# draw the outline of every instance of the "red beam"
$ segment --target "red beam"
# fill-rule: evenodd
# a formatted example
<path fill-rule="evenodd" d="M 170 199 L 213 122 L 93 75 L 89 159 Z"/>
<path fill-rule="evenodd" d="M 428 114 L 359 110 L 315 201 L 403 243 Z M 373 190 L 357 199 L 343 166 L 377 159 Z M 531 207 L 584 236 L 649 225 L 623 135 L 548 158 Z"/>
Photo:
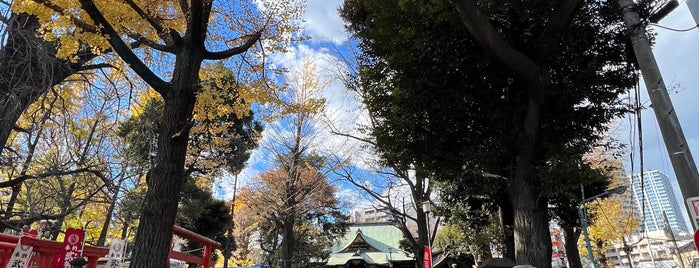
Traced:
<path fill-rule="evenodd" d="M 218 242 L 209 238 L 193 232 L 184 228 L 178 226 L 174 226 L 173 229 L 173 234 L 194 242 L 204 245 L 211 245 L 213 249 L 221 249 L 221 244 Z"/>

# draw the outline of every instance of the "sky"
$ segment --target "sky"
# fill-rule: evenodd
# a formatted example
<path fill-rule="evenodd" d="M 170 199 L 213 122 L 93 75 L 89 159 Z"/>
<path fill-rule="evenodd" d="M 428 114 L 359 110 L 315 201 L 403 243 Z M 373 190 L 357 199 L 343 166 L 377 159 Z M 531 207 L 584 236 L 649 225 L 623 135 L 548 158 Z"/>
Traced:
<path fill-rule="evenodd" d="M 293 70 L 301 66 L 303 60 L 310 59 L 314 61 L 319 78 L 327 82 L 327 87 L 319 94 L 326 99 L 325 112 L 329 117 L 324 120 L 331 120 L 335 126 L 345 130 L 351 130 L 352 126 L 367 120 L 362 114 L 361 104 L 353 94 L 347 91 L 340 81 L 334 78 L 339 63 L 336 48 L 348 46 L 348 36 L 344 29 L 343 22 L 338 14 L 338 8 L 342 5 L 343 0 L 308 0 L 307 8 L 304 17 L 304 33 L 311 38 L 303 43 L 293 45 L 286 54 L 272 55 L 269 61 L 275 65 Z M 272 155 L 264 150 L 256 150 L 251 156 L 245 169 L 241 171 L 238 177 L 240 184 L 244 185 L 252 178 L 271 167 Z M 331 137 L 328 129 L 319 123 L 314 127 L 321 132 L 321 141 L 315 150 L 322 151 L 347 151 L 357 146 L 351 142 L 347 138 Z M 275 122 L 268 126 L 262 134 L 261 144 L 268 143 L 280 122 Z M 219 194 L 222 194 L 224 199 L 230 199 L 233 195 L 231 188 L 230 179 L 226 179 L 220 186 Z M 352 190 L 343 189 L 345 196 L 352 196 Z"/>
<path fill-rule="evenodd" d="M 653 49 L 659 67 L 670 91 L 670 96 L 690 147 L 695 159 L 699 159 L 699 102 L 699 55 L 696 51 L 699 43 L 699 29 L 679 32 L 654 26 L 650 28 L 658 35 Z M 330 79 L 330 75 L 326 71 L 336 67 L 334 47 L 348 47 L 348 36 L 338 15 L 338 9 L 343 0 L 309 0 L 304 18 L 306 27 L 304 32 L 312 38 L 304 43 L 295 45 L 288 54 L 274 56 L 274 63 L 288 67 L 299 66 L 298 62 L 306 57 L 321 59 L 316 62 L 320 75 Z M 674 174 L 661 137 L 655 117 L 651 108 L 647 108 L 642 112 L 644 169 L 649 170 L 658 170 L 670 176 L 674 183 Z M 357 101 L 356 97 L 346 91 L 339 81 L 332 81 L 323 93 L 328 101 L 327 105 L 328 113 L 334 116 L 338 125 L 350 128 L 354 124 L 363 122 L 367 119 L 362 115 L 361 106 Z M 614 127 L 612 134 L 622 143 L 627 144 L 628 152 L 625 156 L 626 173 L 638 172 L 638 162 L 640 154 L 638 150 L 638 137 L 632 129 L 636 129 L 635 118 L 623 118 L 618 126 Z M 661 26 L 678 29 L 687 29 L 696 24 L 689 11 L 686 1 L 682 0 L 679 7 L 660 22 Z M 268 167 L 269 156 L 259 149 L 252 156 L 246 169 L 241 172 L 239 179 L 244 183 Z M 338 148 L 353 148 L 356 144 L 348 144 L 347 140 L 328 139 L 327 149 Z M 651 107 L 645 89 L 641 80 L 641 101 L 645 107 Z M 343 195 L 348 196 L 357 195 L 350 189 L 343 189 Z M 225 192 L 226 199 L 232 197 L 232 192 Z M 677 196 L 681 195 L 676 188 Z"/>

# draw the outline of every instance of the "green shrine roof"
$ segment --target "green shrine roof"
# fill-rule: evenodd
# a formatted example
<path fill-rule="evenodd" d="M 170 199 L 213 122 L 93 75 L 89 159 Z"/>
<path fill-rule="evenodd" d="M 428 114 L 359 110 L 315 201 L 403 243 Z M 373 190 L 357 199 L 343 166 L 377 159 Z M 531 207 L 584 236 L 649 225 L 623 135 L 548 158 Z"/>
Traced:
<path fill-rule="evenodd" d="M 356 260 L 360 259 L 369 264 L 387 264 L 391 262 L 413 261 L 413 258 L 408 256 L 405 252 L 399 249 L 399 244 L 403 237 L 403 233 L 396 227 L 389 223 L 361 223 L 359 224 L 353 224 L 349 229 L 346 235 L 333 245 L 332 252 L 328 260 L 327 265 L 342 265 L 351 260 Z"/>

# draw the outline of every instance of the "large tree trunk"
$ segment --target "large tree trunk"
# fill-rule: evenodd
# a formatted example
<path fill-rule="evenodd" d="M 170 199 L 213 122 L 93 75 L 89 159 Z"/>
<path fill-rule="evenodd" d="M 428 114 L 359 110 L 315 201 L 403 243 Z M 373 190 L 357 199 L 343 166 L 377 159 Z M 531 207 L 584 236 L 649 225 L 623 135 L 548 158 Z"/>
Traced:
<path fill-rule="evenodd" d="M 140 221 L 134 243 L 134 251 L 130 268 L 161 268 L 167 266 L 172 232 L 175 221 L 179 197 L 184 179 L 184 167 L 190 130 L 192 126 L 192 114 L 199 86 L 199 72 L 206 53 L 208 60 L 224 59 L 244 52 L 259 40 L 261 32 L 257 33 L 243 45 L 218 53 L 208 53 L 205 47 L 207 30 L 212 8 L 212 1 L 181 1 L 181 6 L 186 19 L 185 35 L 166 27 L 160 34 L 170 36 L 162 40 L 175 56 L 174 68 L 169 82 L 163 80 L 145 64 L 121 38 L 122 34 L 118 33 L 96 6 L 93 0 L 79 0 L 80 4 L 93 21 L 101 26 L 101 31 L 105 34 L 111 47 L 131 68 L 134 72 L 163 97 L 164 101 L 163 115 L 158 135 L 157 152 L 154 165 L 149 172 L 146 181 L 148 188 L 142 205 Z"/>
<path fill-rule="evenodd" d="M 413 245 L 414 247 L 413 251 L 418 266 L 422 266 L 424 259 L 424 247 L 428 246 L 429 242 L 428 238 L 429 228 L 426 222 L 429 215 L 424 212 L 421 206 L 421 202 L 425 202 L 425 198 L 420 201 L 415 201 L 416 205 L 416 224 L 418 229 L 417 232 L 418 236 L 417 243 Z M 407 237 L 411 235 L 411 234 L 407 227 L 405 228 L 401 228 L 407 231 L 403 233 Z"/>
<path fill-rule="evenodd" d="M 534 173 L 539 153 L 539 133 L 543 90 L 546 84 L 545 76 L 540 76 L 540 81 L 528 81 L 534 87 L 528 89 L 528 98 L 526 115 L 522 121 L 519 147 L 516 156 L 516 169 L 512 180 L 508 186 L 508 193 L 511 200 L 514 213 L 515 259 L 516 264 L 528 264 L 541 268 L 551 267 L 552 250 L 549 230 L 548 201 L 541 193 L 538 180 Z"/>
<path fill-rule="evenodd" d="M 515 171 L 508 186 L 508 193 L 513 206 L 514 214 L 515 262 L 519 264 L 528 264 L 541 268 L 551 267 L 551 244 L 548 228 L 547 200 L 541 194 L 534 168 L 541 156 L 540 131 L 541 108 L 544 104 L 544 93 L 549 82 L 548 72 L 546 65 L 548 57 L 553 54 L 560 38 L 560 34 L 567 26 L 574 11 L 578 9 L 580 0 L 562 0 L 558 9 L 553 12 L 544 32 L 537 42 L 538 51 L 527 54 L 518 50 L 505 40 L 478 7 L 477 2 L 472 0 L 456 0 L 454 4 L 459 13 L 462 21 L 477 43 L 490 54 L 493 60 L 499 62 L 509 69 L 526 96 L 526 113 L 522 119 L 514 120 L 513 131 L 518 134 L 516 153 L 514 157 Z M 521 118 L 518 114 L 514 118 Z"/>
<path fill-rule="evenodd" d="M 169 88 L 158 90 L 164 98 L 164 106 L 157 146 L 157 154 L 154 167 L 150 170 L 146 181 L 148 188 L 141 211 L 141 216 L 134 244 L 134 252 L 130 268 L 138 268 L 166 267 L 181 189 L 184 182 L 184 168 L 189 135 L 192 124 L 192 116 L 199 85 L 199 70 L 202 59 L 201 52 L 191 49 L 182 49 L 177 55 L 173 76 L 173 81 Z"/>
<path fill-rule="evenodd" d="M 21 114 L 34 102 L 52 86 L 59 83 L 69 76 L 81 70 L 81 66 L 96 56 L 89 53 L 80 55 L 76 63 L 56 58 L 55 44 L 43 40 L 37 33 L 39 25 L 37 18 L 30 15 L 13 13 L 10 17 L 6 30 L 7 42 L 0 50 L 0 153 L 4 149 L 10 134 Z"/>
<path fill-rule="evenodd" d="M 130 268 L 143 268 L 166 267 L 172 234 L 183 180 L 185 158 L 193 108 L 195 102 L 194 89 L 190 84 L 189 87 L 179 87 L 170 94 L 164 96 L 164 112 L 158 142 L 158 150 L 155 165 L 149 172 L 147 180 L 148 188 L 141 211 L 141 216 L 134 245 L 134 252 Z M 196 70 L 193 75 L 199 76 Z"/>
<path fill-rule="evenodd" d="M 565 233 L 565 244 L 566 256 L 568 260 L 568 268 L 582 268 L 582 262 L 581 264 L 580 254 L 577 245 L 581 232 L 572 226 L 562 226 Z"/>
<path fill-rule="evenodd" d="M 529 182 L 523 179 L 519 179 L 512 182 L 509 187 L 514 209 L 514 236 L 516 248 L 515 255 L 515 263 L 520 264 L 528 264 L 540 268 L 551 267 L 551 259 L 552 253 L 550 235 L 548 228 L 547 202 L 534 188 Z"/>
<path fill-rule="evenodd" d="M 295 217 L 291 218 L 287 217 L 287 218 L 283 220 L 283 227 L 282 234 L 281 253 L 281 257 L 280 262 L 278 267 L 285 268 L 292 268 L 293 251 L 294 252 L 293 248 L 295 244 L 294 233 L 293 229 L 294 225 Z"/>
<path fill-rule="evenodd" d="M 503 231 L 503 238 L 504 248 L 503 257 L 515 261 L 515 253 L 514 232 L 513 228 L 514 224 L 514 214 L 512 206 L 508 199 L 504 201 L 500 202 L 499 209 L 500 215 L 501 227 Z"/>

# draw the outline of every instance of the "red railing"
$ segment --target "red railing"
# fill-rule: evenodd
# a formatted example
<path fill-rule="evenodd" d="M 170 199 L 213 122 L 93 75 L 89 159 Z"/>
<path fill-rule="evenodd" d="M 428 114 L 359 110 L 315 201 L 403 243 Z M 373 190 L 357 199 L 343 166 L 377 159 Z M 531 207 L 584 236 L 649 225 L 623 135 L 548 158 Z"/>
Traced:
<path fill-rule="evenodd" d="M 178 226 L 174 226 L 173 230 L 173 234 L 180 237 L 199 244 L 203 245 L 203 257 L 191 255 L 181 252 L 170 250 L 169 259 L 175 259 L 190 263 L 198 264 L 205 268 L 209 268 L 213 265 L 211 261 L 212 251 L 216 249 L 221 249 L 221 244 L 218 242 Z"/>
<path fill-rule="evenodd" d="M 9 260 L 13 250 L 20 239 L 22 245 L 28 245 L 33 247 L 34 256 L 31 261 L 40 268 L 51 267 L 51 263 L 55 255 L 61 253 L 63 244 L 55 241 L 38 239 L 26 236 L 19 237 L 12 235 L 0 233 L 0 249 L 3 253 L 0 253 L 0 265 L 5 266 Z M 83 255 L 88 261 L 86 268 L 96 268 L 98 259 L 104 256 L 108 253 L 109 249 L 105 247 L 84 246 Z"/>
<path fill-rule="evenodd" d="M 6 266 L 17 243 L 21 238 L 21 244 L 26 245 L 33 246 L 34 255 L 31 261 L 36 265 L 30 267 L 46 268 L 50 268 L 54 256 L 62 252 L 62 243 L 55 241 L 38 239 L 26 236 L 19 237 L 12 235 L 0 233 L 0 267 Z M 220 243 L 178 226 L 173 227 L 173 234 L 180 237 L 199 244 L 203 245 L 203 257 L 191 255 L 181 252 L 170 250 L 169 258 L 200 265 L 207 268 L 212 267 L 211 256 L 213 250 L 222 248 Z M 86 268 L 96 268 L 98 259 L 103 257 L 108 254 L 109 249 L 105 247 L 85 246 L 83 251 L 83 255 L 88 261 Z"/>

